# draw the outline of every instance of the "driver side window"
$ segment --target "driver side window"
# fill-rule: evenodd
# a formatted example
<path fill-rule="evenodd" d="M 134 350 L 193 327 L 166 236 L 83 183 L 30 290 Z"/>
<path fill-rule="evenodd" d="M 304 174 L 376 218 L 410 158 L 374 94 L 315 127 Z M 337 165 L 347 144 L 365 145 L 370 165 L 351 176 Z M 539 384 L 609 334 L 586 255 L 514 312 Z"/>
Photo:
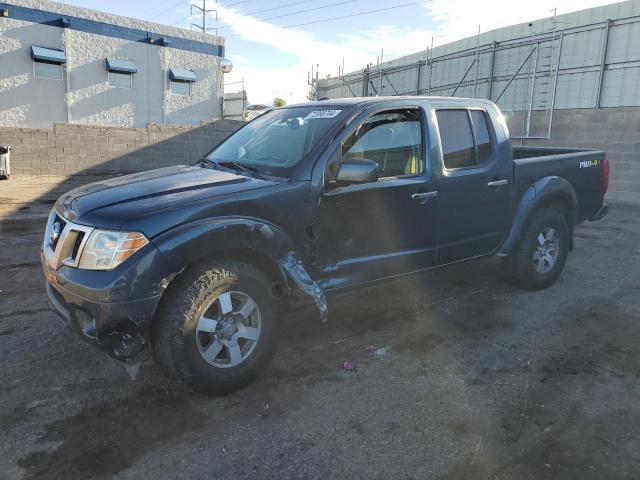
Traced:
<path fill-rule="evenodd" d="M 365 159 L 375 161 L 378 165 L 379 178 L 421 175 L 424 170 L 424 163 L 421 134 L 421 123 L 420 114 L 417 109 L 401 109 L 378 113 L 370 117 L 358 127 L 342 146 L 342 161 L 358 159 Z"/>

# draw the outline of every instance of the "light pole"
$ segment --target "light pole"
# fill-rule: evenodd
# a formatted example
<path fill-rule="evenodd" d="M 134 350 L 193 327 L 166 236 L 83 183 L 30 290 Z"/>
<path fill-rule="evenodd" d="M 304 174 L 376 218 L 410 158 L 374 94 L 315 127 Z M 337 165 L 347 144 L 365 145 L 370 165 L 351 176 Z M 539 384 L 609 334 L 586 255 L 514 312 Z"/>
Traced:
<path fill-rule="evenodd" d="M 219 61 L 219 69 L 222 75 L 221 82 L 222 97 L 221 100 L 221 117 L 224 117 L 224 85 L 225 87 L 224 75 L 231 72 L 233 69 L 233 63 L 228 59 L 224 58 Z M 243 85 L 242 102 L 242 118 L 244 118 L 245 101 L 244 100 L 244 87 Z"/>

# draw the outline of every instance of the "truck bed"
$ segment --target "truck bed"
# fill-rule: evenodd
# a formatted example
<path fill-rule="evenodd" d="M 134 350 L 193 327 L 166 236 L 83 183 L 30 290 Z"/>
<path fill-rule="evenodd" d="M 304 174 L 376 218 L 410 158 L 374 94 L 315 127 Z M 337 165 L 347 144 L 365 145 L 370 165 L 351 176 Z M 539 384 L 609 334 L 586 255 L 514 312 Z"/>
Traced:
<path fill-rule="evenodd" d="M 563 177 L 572 184 L 578 197 L 579 210 L 577 214 L 577 222 L 583 221 L 595 215 L 601 206 L 604 193 L 602 189 L 602 169 L 605 158 L 605 153 L 599 150 L 568 148 L 540 147 L 513 147 L 514 176 L 516 184 L 516 194 L 519 201 L 532 184 L 540 178 L 551 175 Z"/>

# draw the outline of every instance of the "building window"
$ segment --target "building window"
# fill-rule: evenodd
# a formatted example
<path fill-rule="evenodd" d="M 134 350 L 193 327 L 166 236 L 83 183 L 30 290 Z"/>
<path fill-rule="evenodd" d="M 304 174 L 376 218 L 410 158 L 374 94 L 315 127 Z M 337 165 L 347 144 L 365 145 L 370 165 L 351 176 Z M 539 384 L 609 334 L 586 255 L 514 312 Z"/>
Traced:
<path fill-rule="evenodd" d="M 114 72 L 109 72 L 109 86 L 119 88 L 132 89 L 132 81 L 133 75 L 128 73 Z"/>
<path fill-rule="evenodd" d="M 34 75 L 38 78 L 49 79 L 62 80 L 63 76 L 62 65 L 58 63 L 46 62 L 38 61 L 34 61 Z"/>
<path fill-rule="evenodd" d="M 191 82 L 173 81 L 173 79 L 170 83 L 170 90 L 172 94 L 188 96 L 192 95 L 191 94 Z"/>
<path fill-rule="evenodd" d="M 133 76 L 137 71 L 137 67 L 133 62 L 126 60 L 121 60 L 110 58 L 106 58 L 106 67 L 108 71 L 108 80 L 111 87 L 131 89 L 133 85 Z"/>
<path fill-rule="evenodd" d="M 197 81 L 197 76 L 193 71 L 189 70 L 171 68 L 169 71 L 169 75 L 170 83 L 169 87 L 172 94 L 190 96 L 192 87 L 191 84 Z"/>
<path fill-rule="evenodd" d="M 66 63 L 66 57 L 63 51 L 36 46 L 32 46 L 31 49 L 32 58 L 34 63 L 34 76 L 40 78 L 61 80 L 63 77 L 62 65 Z"/>

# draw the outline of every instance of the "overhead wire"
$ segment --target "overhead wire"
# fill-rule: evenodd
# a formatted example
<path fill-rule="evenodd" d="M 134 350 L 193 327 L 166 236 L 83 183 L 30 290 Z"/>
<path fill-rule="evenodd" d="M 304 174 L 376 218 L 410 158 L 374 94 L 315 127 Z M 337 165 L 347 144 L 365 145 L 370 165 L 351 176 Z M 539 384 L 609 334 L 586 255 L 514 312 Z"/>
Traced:
<path fill-rule="evenodd" d="M 150 21 L 152 21 L 160 17 L 169 12 L 169 11 L 183 3 L 184 3 L 184 0 L 181 0 L 177 2 L 168 7 L 160 13 L 151 18 Z"/>
<path fill-rule="evenodd" d="M 299 4 L 308 3 L 309 3 L 315 0 L 297 0 L 299 1 L 292 2 L 285 4 L 265 9 L 254 11 L 243 13 L 243 15 L 245 15 L 249 16 L 266 12 L 280 9 L 289 7 L 290 6 L 294 6 Z"/>
<path fill-rule="evenodd" d="M 265 9 L 243 13 L 241 14 L 249 16 L 257 14 L 280 9 L 305 3 L 309 3 L 315 0 L 297 0 L 297 1 Z M 189 18 L 191 16 L 190 14 L 174 22 L 172 25 L 175 25 Z M 245 3 L 244 1 L 227 5 L 219 4 L 226 8 L 232 7 L 238 4 Z M 223 28 L 229 28 L 227 27 L 220 27 Z M 253 1 L 251 0 L 245 0 L 248 1 Z M 177 4 L 172 5 L 176 6 Z M 355 1 L 357 0 L 350 0 Z"/>
<path fill-rule="evenodd" d="M 233 6 L 241 4 L 250 2 L 255 0 L 240 0 L 242 1 L 235 2 L 231 4 L 227 5 L 222 5 L 227 8 L 229 7 L 233 7 Z"/>
<path fill-rule="evenodd" d="M 278 28 L 286 29 L 304 26 L 341 20 L 376 13 L 393 10 L 405 7 L 429 3 L 433 0 L 417 0 L 419 1 L 408 2 L 396 5 L 349 14 L 338 16 L 314 20 L 306 22 L 293 24 L 290 25 L 278 26 Z M 225 38 L 238 37 L 246 36 L 244 34 L 234 34 L 230 35 L 225 35 Z M 179 20 L 172 25 L 174 25 L 190 17 L 190 15 Z M 317 10 L 325 7 L 318 7 L 309 10 Z M 290 16 L 290 14 L 284 14 L 279 17 Z M 237 2 L 233 5 L 236 5 L 243 2 Z M 252 0 L 243 0 L 247 2 Z M 260 19 L 264 21 L 268 19 Z M 348 3 L 346 0 L 344 3 Z"/>
<path fill-rule="evenodd" d="M 263 21 L 277 19 L 300 14 L 327 8 L 331 7 L 355 2 L 360 0 L 343 0 L 338 2 L 337 2 L 326 5 L 311 8 L 283 14 L 262 18 L 257 19 Z M 227 29 L 232 27 L 226 26 L 219 29 Z"/>
<path fill-rule="evenodd" d="M 392 6 L 360 12 L 339 16 L 315 20 L 296 24 L 280 26 L 278 27 L 285 29 L 303 26 L 340 20 L 349 18 L 392 10 L 409 6 L 424 4 L 433 1 L 431 0 L 423 0 L 419 1 L 414 1 Z M 226 35 L 225 38 L 244 36 L 244 34 L 233 34 L 231 35 Z"/>

